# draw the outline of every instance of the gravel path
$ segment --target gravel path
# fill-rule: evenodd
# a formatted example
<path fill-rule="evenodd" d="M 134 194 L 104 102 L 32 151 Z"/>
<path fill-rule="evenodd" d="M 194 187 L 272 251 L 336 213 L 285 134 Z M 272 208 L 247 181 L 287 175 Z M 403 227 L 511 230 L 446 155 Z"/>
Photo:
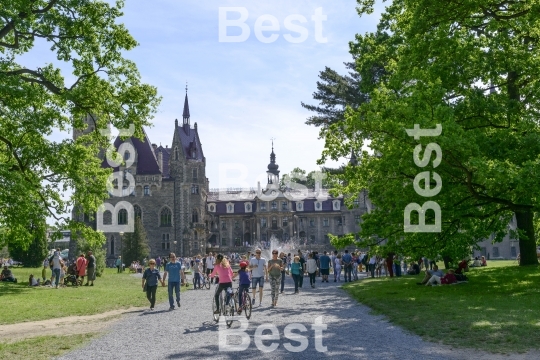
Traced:
<path fill-rule="evenodd" d="M 309 278 L 305 278 L 302 291 L 297 295 L 292 294 L 294 288 L 292 280 L 288 277 L 284 293 L 279 298 L 278 307 L 270 308 L 270 286 L 266 283 L 262 306 L 258 307 L 258 299 L 246 332 L 250 338 L 249 348 L 243 351 L 219 351 L 219 326 L 212 321 L 211 306 L 214 290 L 189 290 L 181 294 L 181 309 L 168 312 L 168 303 L 159 304 L 153 312 L 142 311 L 129 315 L 112 326 L 108 333 L 91 341 L 87 346 L 63 356 L 61 360 L 113 359 L 117 360 L 138 358 L 145 359 L 228 359 L 232 360 L 245 359 L 257 360 L 262 359 L 397 359 L 401 360 L 438 359 L 473 359 L 477 360 L 510 359 L 534 359 L 539 355 L 500 356 L 474 351 L 452 349 L 438 344 L 426 342 L 417 336 L 410 334 L 386 321 L 383 317 L 370 315 L 370 309 L 358 303 L 339 288 L 340 283 L 321 283 L 318 277 L 316 289 L 309 288 Z M 264 352 L 255 344 L 254 337 L 257 327 L 262 324 L 274 324 L 279 331 L 279 339 L 272 342 L 280 344 L 275 351 Z M 289 340 L 284 335 L 284 328 L 291 323 L 304 324 L 308 330 L 301 333 L 308 338 L 307 350 L 295 353 L 287 350 L 288 343 L 297 348 L 301 343 Z M 318 316 L 323 316 L 323 322 L 328 328 L 322 331 L 322 346 L 327 347 L 325 352 L 318 351 L 312 325 Z M 230 336 L 229 344 L 240 344 L 240 336 Z M 240 330 L 241 323 L 235 322 L 230 330 Z M 262 341 L 268 347 L 272 341 Z M 164 287 L 157 291 L 167 291 Z"/>

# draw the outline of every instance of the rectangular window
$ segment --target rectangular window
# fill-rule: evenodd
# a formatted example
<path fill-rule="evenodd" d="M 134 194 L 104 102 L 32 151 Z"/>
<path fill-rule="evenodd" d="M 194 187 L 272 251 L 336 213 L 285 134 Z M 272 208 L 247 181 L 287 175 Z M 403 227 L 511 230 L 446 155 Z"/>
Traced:
<path fill-rule="evenodd" d="M 309 221 L 309 226 L 311 227 L 315 227 L 315 219 L 311 218 Z"/>
<path fill-rule="evenodd" d="M 355 215 L 355 221 L 358 225 L 360 222 L 360 215 Z"/>
<path fill-rule="evenodd" d="M 288 203 L 286 202 L 282 202 L 282 210 L 287 210 L 288 208 Z"/>
<path fill-rule="evenodd" d="M 193 180 L 197 180 L 198 176 L 198 172 L 197 169 L 193 169 L 192 172 L 192 174 Z"/>
<path fill-rule="evenodd" d="M 150 194 L 150 189 L 148 185 L 145 185 L 144 188 L 144 196 L 149 196 Z"/>
<path fill-rule="evenodd" d="M 501 256 L 499 254 L 499 248 L 497 247 L 493 247 L 493 257 L 497 257 Z"/>
<path fill-rule="evenodd" d="M 516 247 L 512 246 L 511 249 L 511 257 L 517 257 L 517 252 Z"/>
<path fill-rule="evenodd" d="M 358 208 L 359 206 L 359 199 L 355 199 L 353 202 L 354 206 L 354 208 Z"/>
<path fill-rule="evenodd" d="M 199 189 L 198 185 L 192 185 L 191 189 L 191 193 L 193 194 L 197 194 L 199 193 Z"/>
<path fill-rule="evenodd" d="M 288 226 L 288 217 L 283 217 L 282 223 L 283 225 L 281 226 L 285 227 Z"/>
<path fill-rule="evenodd" d="M 329 225 L 329 219 L 327 218 L 323 218 L 323 227 L 328 227 Z"/>
<path fill-rule="evenodd" d="M 271 204 L 271 208 L 272 210 L 276 210 L 277 208 L 277 202 L 273 201 Z"/>
<path fill-rule="evenodd" d="M 226 223 L 227 222 L 223 221 L 221 223 L 221 228 L 222 230 L 226 230 Z"/>
<path fill-rule="evenodd" d="M 310 241 L 310 243 L 315 243 L 315 235 L 310 235 L 309 239 Z"/>
<path fill-rule="evenodd" d="M 235 229 L 239 229 L 239 222 L 237 221 L 234 222 L 234 227 Z"/>
<path fill-rule="evenodd" d="M 265 218 L 261 218 L 261 228 L 266 228 L 267 226 L 267 219 Z"/>
<path fill-rule="evenodd" d="M 222 238 L 221 241 L 222 239 L 221 244 L 223 246 L 227 246 L 228 244 L 228 239 L 226 238 Z"/>
<path fill-rule="evenodd" d="M 266 204 L 265 202 L 261 202 L 260 205 L 260 210 L 266 210 Z"/>
<path fill-rule="evenodd" d="M 335 221 L 337 226 L 342 226 L 342 218 L 340 217 L 336 217 Z"/>

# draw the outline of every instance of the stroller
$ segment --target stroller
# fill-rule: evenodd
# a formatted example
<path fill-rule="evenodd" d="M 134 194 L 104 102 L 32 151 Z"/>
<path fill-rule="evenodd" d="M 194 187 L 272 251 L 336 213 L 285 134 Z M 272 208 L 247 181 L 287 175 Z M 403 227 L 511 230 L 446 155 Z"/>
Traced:
<path fill-rule="evenodd" d="M 77 272 L 76 263 L 73 263 L 68 267 L 66 275 L 64 278 L 64 285 L 66 285 L 70 284 L 73 286 L 81 286 L 82 284 L 82 280 L 77 278 Z"/>

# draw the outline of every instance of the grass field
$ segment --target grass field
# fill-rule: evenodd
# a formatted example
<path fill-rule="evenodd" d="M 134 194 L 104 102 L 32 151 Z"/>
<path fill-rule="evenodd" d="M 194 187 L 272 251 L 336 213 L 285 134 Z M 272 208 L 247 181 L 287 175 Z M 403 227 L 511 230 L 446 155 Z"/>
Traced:
<path fill-rule="evenodd" d="M 62 317 L 74 315 L 91 315 L 112 310 L 134 307 L 147 307 L 149 304 L 141 287 L 141 279 L 126 273 L 117 274 L 116 269 L 106 269 L 104 275 L 96 279 L 95 286 L 68 287 L 56 289 L 49 287 L 28 287 L 28 275 L 33 274 L 37 277 L 41 277 L 41 268 L 15 268 L 11 270 L 18 280 L 17 284 L 4 282 L 0 282 L 0 300 L 3 310 L 0 316 L 0 324 L 10 324 L 27 321 L 44 320 L 56 317 Z M 159 286 L 157 293 L 157 303 L 167 300 L 167 288 Z M 48 276 L 52 273 L 49 269 Z"/>
<path fill-rule="evenodd" d="M 437 286 L 432 287 L 416 285 L 425 275 L 392 278 L 368 279 L 348 284 L 344 287 L 355 299 L 373 309 L 374 313 L 384 315 L 393 323 L 421 336 L 426 340 L 438 342 L 457 347 L 475 348 L 494 353 L 510 353 L 525 352 L 531 349 L 540 349 L 540 267 L 518 267 L 514 261 L 488 261 L 488 267 L 471 269 L 467 274 L 469 282 L 465 284 Z"/>
<path fill-rule="evenodd" d="M 61 355 L 82 345 L 91 339 L 96 334 L 85 334 L 81 335 L 59 336 L 46 336 L 28 339 L 14 343 L 4 344 L 0 342 L 0 359 L 21 360 L 25 359 L 40 360 L 47 360 Z"/>

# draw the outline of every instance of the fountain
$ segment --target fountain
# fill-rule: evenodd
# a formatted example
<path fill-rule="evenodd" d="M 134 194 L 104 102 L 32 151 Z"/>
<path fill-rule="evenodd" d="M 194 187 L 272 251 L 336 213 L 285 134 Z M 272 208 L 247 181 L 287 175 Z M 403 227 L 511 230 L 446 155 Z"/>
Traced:
<path fill-rule="evenodd" d="M 281 241 L 276 238 L 273 234 L 269 241 L 269 247 L 266 247 L 262 242 L 258 242 L 253 245 L 251 252 L 254 253 L 256 249 L 261 249 L 261 256 L 268 260 L 272 258 L 271 254 L 272 250 L 278 250 L 279 253 L 283 252 L 286 254 L 290 253 L 294 255 L 296 254 L 301 245 L 301 241 L 299 237 L 293 237 L 286 241 Z"/>

